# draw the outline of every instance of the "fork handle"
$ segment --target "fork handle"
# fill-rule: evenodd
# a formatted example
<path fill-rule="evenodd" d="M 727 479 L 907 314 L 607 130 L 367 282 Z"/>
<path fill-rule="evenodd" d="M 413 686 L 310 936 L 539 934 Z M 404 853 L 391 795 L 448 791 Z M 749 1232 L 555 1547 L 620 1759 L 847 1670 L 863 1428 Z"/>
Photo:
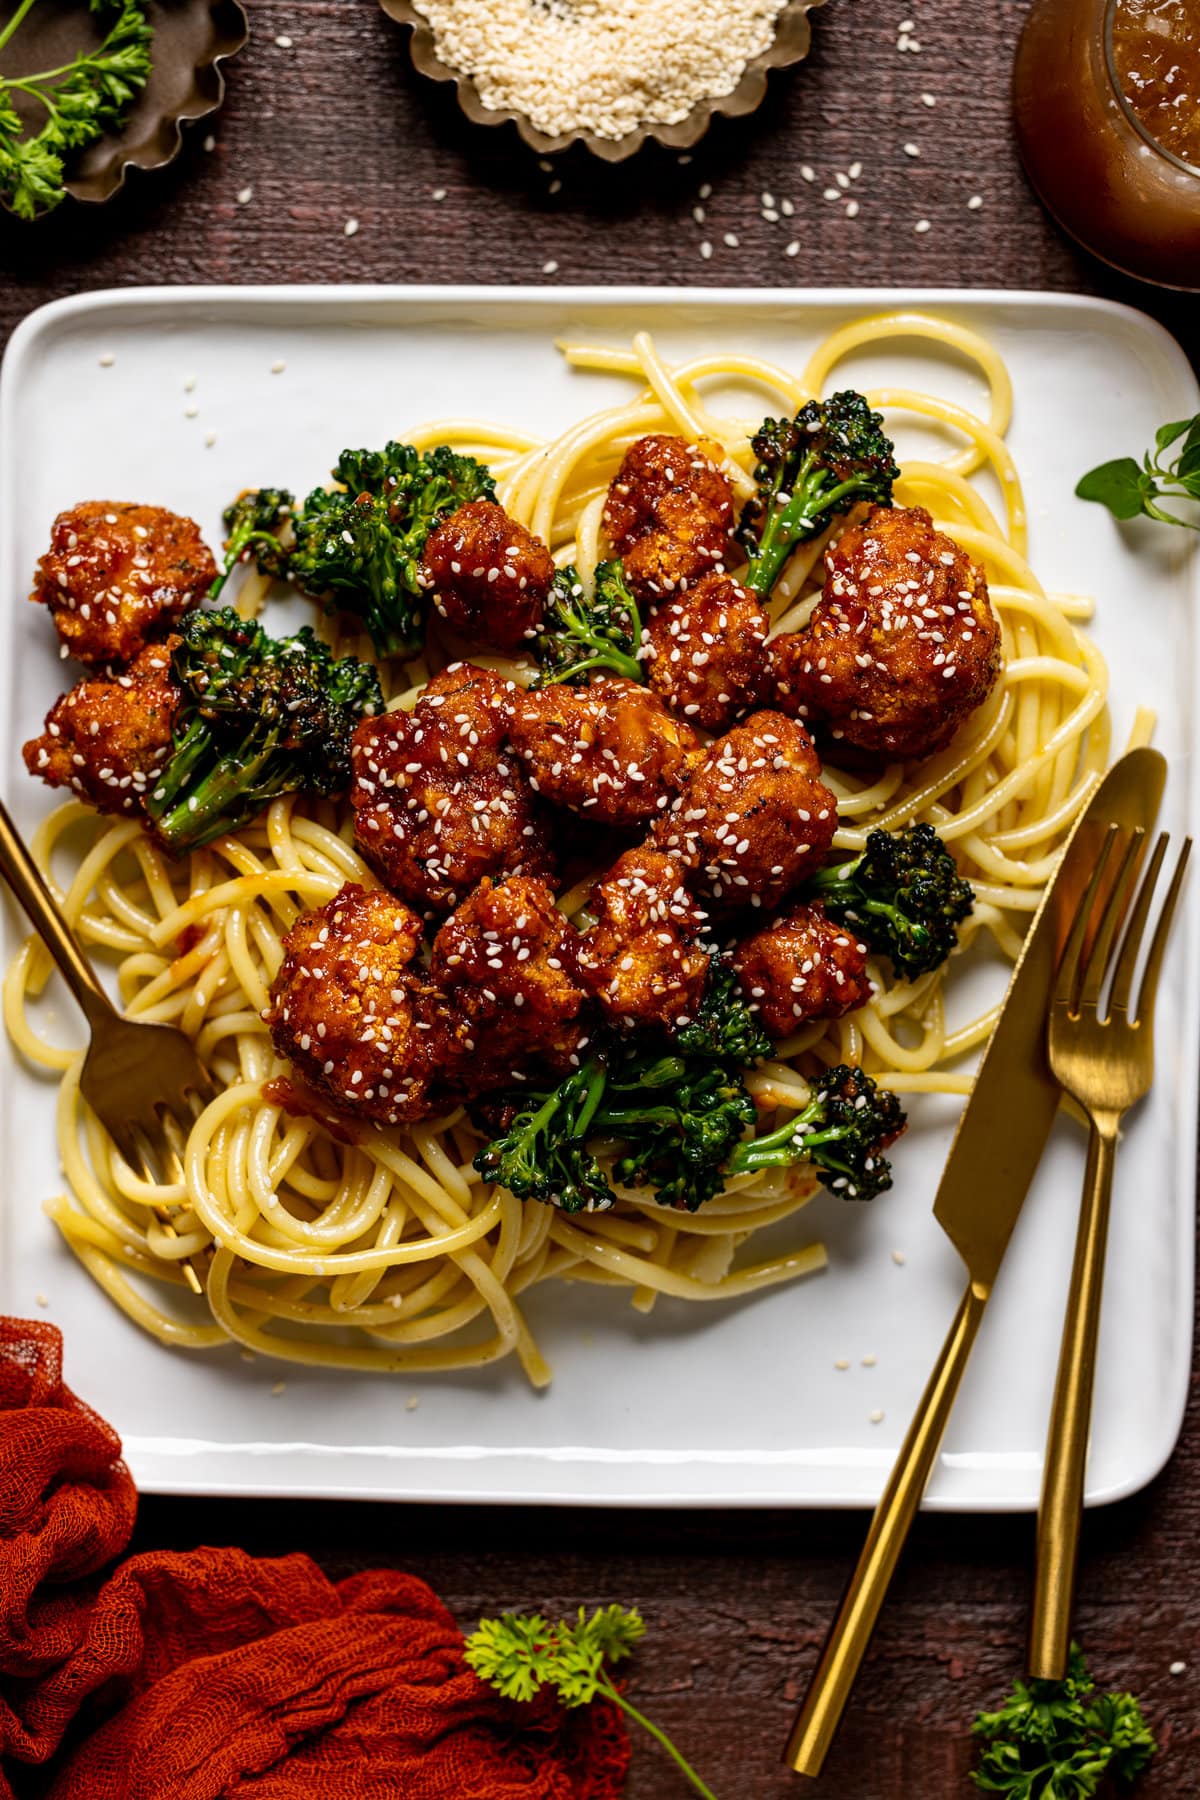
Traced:
<path fill-rule="evenodd" d="M 100 1013 L 107 1015 L 113 1012 L 112 1004 L 78 945 L 57 904 L 4 804 L 0 800 L 0 871 L 31 922 L 90 1023 Z"/>
<path fill-rule="evenodd" d="M 912 1421 L 885 1490 L 873 1516 L 868 1535 L 825 1644 L 787 1746 L 786 1761 L 796 1773 L 817 1777 L 835 1734 L 906 1539 L 924 1494 L 988 1299 L 989 1289 L 971 1282 L 967 1288 Z"/>
<path fill-rule="evenodd" d="M 1114 1166 L 1120 1114 L 1097 1114 L 1092 1117 L 1086 1172 L 1065 1321 L 1047 1442 L 1037 1529 L 1036 1567 L 1028 1661 L 1030 1676 L 1061 1681 L 1067 1669 L 1087 1459 Z"/>

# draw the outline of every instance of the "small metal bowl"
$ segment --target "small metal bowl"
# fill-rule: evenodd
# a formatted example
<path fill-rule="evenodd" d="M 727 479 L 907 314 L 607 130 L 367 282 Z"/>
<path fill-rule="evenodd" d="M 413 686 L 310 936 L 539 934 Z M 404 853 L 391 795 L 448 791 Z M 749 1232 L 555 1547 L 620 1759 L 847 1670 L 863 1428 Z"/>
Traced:
<path fill-rule="evenodd" d="M 550 137 L 535 128 L 526 116 L 513 109 L 494 109 L 484 106 L 472 77 L 443 63 L 437 54 L 432 26 L 410 0 L 379 0 L 383 12 L 398 23 L 411 27 L 410 56 L 417 70 L 434 81 L 455 83 L 460 106 L 468 118 L 481 125 L 515 124 L 523 141 L 539 155 L 554 155 L 578 141 L 601 160 L 614 163 L 627 159 L 650 138 L 674 150 L 689 149 L 699 141 L 716 115 L 743 116 L 757 109 L 766 92 L 768 72 L 796 65 L 807 56 L 811 43 L 810 12 L 823 4 L 825 0 L 788 0 L 780 13 L 771 45 L 748 63 L 736 88 L 731 93 L 701 102 L 682 120 L 673 124 L 644 124 L 619 139 L 601 138 L 583 130 Z"/>
<path fill-rule="evenodd" d="M 248 20 L 240 0 L 150 0 L 147 11 L 154 32 L 151 75 L 119 130 L 96 141 L 68 164 L 66 192 L 81 202 L 105 202 L 123 186 L 128 168 L 157 169 L 172 161 L 182 145 L 182 124 L 213 114 L 224 98 L 225 83 L 221 65 L 245 46 L 249 36 Z M 58 66 L 72 59 L 89 39 L 89 18 L 81 0 L 71 5 L 36 6 L 22 24 L 5 59 L 6 74 Z M 11 15 L 12 7 L 2 7 L 0 17 Z"/>

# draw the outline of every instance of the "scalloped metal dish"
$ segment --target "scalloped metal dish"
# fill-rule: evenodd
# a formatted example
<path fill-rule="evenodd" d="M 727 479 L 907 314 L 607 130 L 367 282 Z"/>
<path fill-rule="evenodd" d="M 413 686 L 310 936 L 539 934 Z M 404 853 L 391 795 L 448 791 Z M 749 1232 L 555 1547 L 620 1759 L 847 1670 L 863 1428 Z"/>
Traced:
<path fill-rule="evenodd" d="M 101 204 L 122 188 L 129 168 L 152 170 L 168 165 L 181 149 L 184 123 L 209 116 L 221 105 L 226 90 L 222 64 L 246 46 L 250 26 L 241 0 L 152 0 L 147 10 L 155 31 L 151 77 L 120 132 L 108 134 L 82 153 L 65 182 L 67 191 L 76 201 Z M 57 66 L 79 49 L 78 21 L 62 9 L 32 13 L 20 33 L 20 46 L 31 67 Z"/>
<path fill-rule="evenodd" d="M 644 124 L 619 139 L 604 139 L 584 130 L 550 136 L 538 130 L 525 115 L 514 109 L 487 108 L 471 75 L 443 63 L 437 54 L 433 28 L 411 0 L 378 0 L 384 13 L 398 23 L 411 27 L 410 54 L 415 68 L 433 81 L 455 83 L 460 108 L 473 123 L 490 126 L 513 122 L 524 142 L 539 155 L 556 154 L 578 141 L 601 160 L 615 163 L 626 159 L 651 139 L 673 149 L 691 149 L 707 131 L 714 116 L 743 116 L 755 110 L 764 98 L 770 71 L 794 66 L 808 57 L 812 35 L 809 13 L 824 4 L 824 0 L 785 0 L 771 45 L 748 63 L 737 87 L 728 94 L 701 102 L 682 120 L 672 124 Z"/>

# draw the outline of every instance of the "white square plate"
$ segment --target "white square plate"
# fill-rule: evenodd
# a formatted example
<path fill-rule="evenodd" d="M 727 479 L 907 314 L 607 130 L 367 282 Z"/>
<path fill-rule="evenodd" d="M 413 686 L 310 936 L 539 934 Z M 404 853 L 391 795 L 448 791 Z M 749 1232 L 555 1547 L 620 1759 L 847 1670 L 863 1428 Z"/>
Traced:
<path fill-rule="evenodd" d="M 1120 532 L 1102 510 L 1072 500 L 1077 475 L 1104 457 L 1141 452 L 1159 424 L 1200 407 L 1195 378 L 1177 345 L 1143 315 L 1091 299 L 999 293 L 220 288 L 105 291 L 54 304 L 26 319 L 7 348 L 0 399 L 0 551 L 4 789 L 23 828 L 42 817 L 52 798 L 24 774 L 18 751 L 63 683 L 48 629 L 24 604 L 32 568 L 57 510 L 87 496 L 154 500 L 196 517 L 216 543 L 222 506 L 240 487 L 278 480 L 301 493 L 323 478 L 341 445 L 380 442 L 429 417 L 476 414 L 549 433 L 629 389 L 627 383 L 568 371 L 553 340 L 571 329 L 619 343 L 647 325 L 669 358 L 724 343 L 800 368 L 816 338 L 856 315 L 902 305 L 936 310 L 986 333 L 1009 361 L 1017 394 L 1012 443 L 1031 504 L 1033 562 L 1048 586 L 1098 595 L 1095 632 L 1112 668 L 1116 744 L 1123 742 L 1138 702 L 1154 704 L 1171 769 L 1164 821 L 1174 832 L 1197 827 L 1192 725 L 1197 703 L 1196 562 L 1188 534 L 1143 526 Z M 866 1505 L 875 1501 L 960 1293 L 961 1268 L 929 1212 L 955 1113 L 945 1102 L 912 1103 L 912 1131 L 895 1153 L 897 1187 L 868 1209 L 819 1198 L 797 1228 L 828 1243 L 829 1271 L 797 1285 L 713 1309 L 666 1301 L 648 1319 L 596 1288 L 537 1290 L 528 1313 L 557 1374 L 548 1394 L 532 1394 L 515 1362 L 473 1374 L 405 1379 L 289 1368 L 279 1396 L 270 1362 L 171 1351 L 142 1336 L 77 1266 L 39 1206 L 60 1184 L 52 1129 L 53 1089 L 7 1056 L 0 1065 L 4 1176 L 0 1213 L 0 1308 L 29 1315 L 40 1293 L 66 1334 L 68 1379 L 119 1428 L 135 1478 L 145 1490 L 613 1504 Z M 1181 1423 L 1191 1354 L 1200 882 L 1192 881 L 1159 1009 L 1157 1087 L 1126 1133 L 1119 1163 L 1088 1485 L 1092 1502 L 1111 1500 L 1146 1483 L 1169 1457 Z M 1034 1507 L 1083 1166 L 1080 1133 L 1061 1123 L 1027 1202 L 928 1495 L 929 1506 L 967 1511 Z M 914 342 L 845 365 L 858 383 L 932 387 L 979 409 L 984 399 L 973 371 Z M 7 910 L 8 950 L 26 928 Z"/>

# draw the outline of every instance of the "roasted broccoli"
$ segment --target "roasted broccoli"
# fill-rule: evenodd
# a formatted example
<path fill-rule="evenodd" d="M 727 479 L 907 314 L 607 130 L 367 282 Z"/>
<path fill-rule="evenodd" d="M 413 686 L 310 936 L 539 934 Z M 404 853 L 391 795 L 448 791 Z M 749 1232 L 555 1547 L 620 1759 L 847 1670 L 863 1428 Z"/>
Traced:
<path fill-rule="evenodd" d="M 607 1210 L 616 1198 L 586 1139 L 606 1085 L 607 1071 L 601 1058 L 594 1057 L 549 1092 L 520 1093 L 503 1132 L 475 1156 L 474 1165 L 486 1182 L 501 1184 L 518 1198 L 545 1201 L 568 1213 Z"/>
<path fill-rule="evenodd" d="M 661 1204 L 695 1210 L 720 1190 L 729 1153 L 755 1119 L 755 1108 L 738 1074 L 708 1057 L 684 1056 L 652 1044 L 632 1049 L 626 1040 L 615 1040 L 551 1091 L 520 1091 L 499 1104 L 509 1121 L 504 1130 L 475 1157 L 475 1166 L 485 1180 L 499 1182 L 520 1197 L 546 1200 L 566 1211 L 601 1210 L 614 1204 L 615 1195 L 586 1140 L 619 1140 L 625 1147 L 612 1166 L 616 1182 L 629 1186 L 652 1186 Z"/>
<path fill-rule="evenodd" d="M 192 612 L 181 622 L 182 641 L 171 654 L 171 675 L 181 694 L 173 731 L 173 748 L 145 805 L 158 839 L 175 854 L 191 850 L 257 816 L 276 796 L 300 789 L 331 796 L 349 785 L 349 741 L 360 719 L 383 709 L 382 695 L 375 669 L 352 658 L 337 660 L 307 627 L 286 640 L 270 638 L 256 621 L 243 621 L 232 608 Z"/>
<path fill-rule="evenodd" d="M 379 655 L 410 655 L 423 641 L 424 616 L 418 569 L 428 535 L 443 519 L 471 500 L 495 498 L 494 481 L 485 466 L 442 445 L 422 454 L 409 445 L 390 442 L 382 452 L 343 450 L 332 474 L 340 490 L 314 489 L 293 521 L 297 545 L 289 560 L 290 577 L 308 594 L 326 600 L 328 610 L 343 610 L 360 616 Z"/>
<path fill-rule="evenodd" d="M 890 957 L 898 973 L 910 980 L 941 965 L 957 945 L 957 927 L 974 909 L 974 893 L 970 883 L 960 876 L 952 856 L 930 824 L 921 822 L 899 832 L 870 831 L 863 854 L 847 863 L 822 869 L 805 885 L 805 896 L 822 900 L 828 915 L 853 928 L 873 949 Z"/>
<path fill-rule="evenodd" d="M 575 566 L 568 565 L 557 572 L 546 602 L 542 622 L 532 648 L 541 668 L 535 686 L 585 681 L 592 671 L 600 668 L 635 682 L 645 683 L 645 669 L 637 654 L 643 633 L 638 606 L 626 583 L 621 559 L 611 559 L 596 566 L 590 600 Z"/>
<path fill-rule="evenodd" d="M 724 956 L 714 955 L 710 960 L 706 989 L 696 1016 L 689 1024 L 676 1030 L 673 1037 L 674 1046 L 681 1054 L 717 1061 L 730 1068 L 743 1067 L 771 1054 L 771 1040 L 746 1002 L 733 967 Z"/>
<path fill-rule="evenodd" d="M 652 1186 L 660 1204 L 694 1212 L 722 1189 L 729 1155 L 755 1121 L 756 1109 L 738 1073 L 706 1059 L 635 1053 L 624 1061 L 615 1050 L 604 1095 L 591 1127 L 597 1135 L 621 1139 L 627 1148 L 612 1166 L 615 1179 L 626 1187 Z"/>
<path fill-rule="evenodd" d="M 860 394 L 848 389 L 824 401 L 810 401 L 791 419 L 768 418 L 751 441 L 758 460 L 754 473 L 758 493 L 744 507 L 737 534 L 751 557 L 745 584 L 766 598 L 795 546 L 820 534 L 834 518 L 864 500 L 890 506 L 893 484 L 901 472 L 894 460 L 894 447 L 882 429 L 883 421 Z"/>
<path fill-rule="evenodd" d="M 223 567 L 209 589 L 209 600 L 217 599 L 238 562 L 254 560 L 262 573 L 280 577 L 287 571 L 288 555 L 280 542 L 278 534 L 291 514 L 295 498 L 286 489 L 245 490 L 224 512 L 223 521 L 227 536 L 224 546 Z"/>
<path fill-rule="evenodd" d="M 729 1161 L 729 1173 L 745 1174 L 807 1161 L 822 1170 L 825 1185 L 841 1198 L 866 1201 L 892 1186 L 891 1167 L 881 1152 L 905 1129 L 906 1117 L 896 1096 L 889 1091 L 878 1089 L 873 1079 L 861 1069 L 840 1065 L 826 1071 L 814 1084 L 806 1107 L 777 1130 L 738 1145 Z"/>

